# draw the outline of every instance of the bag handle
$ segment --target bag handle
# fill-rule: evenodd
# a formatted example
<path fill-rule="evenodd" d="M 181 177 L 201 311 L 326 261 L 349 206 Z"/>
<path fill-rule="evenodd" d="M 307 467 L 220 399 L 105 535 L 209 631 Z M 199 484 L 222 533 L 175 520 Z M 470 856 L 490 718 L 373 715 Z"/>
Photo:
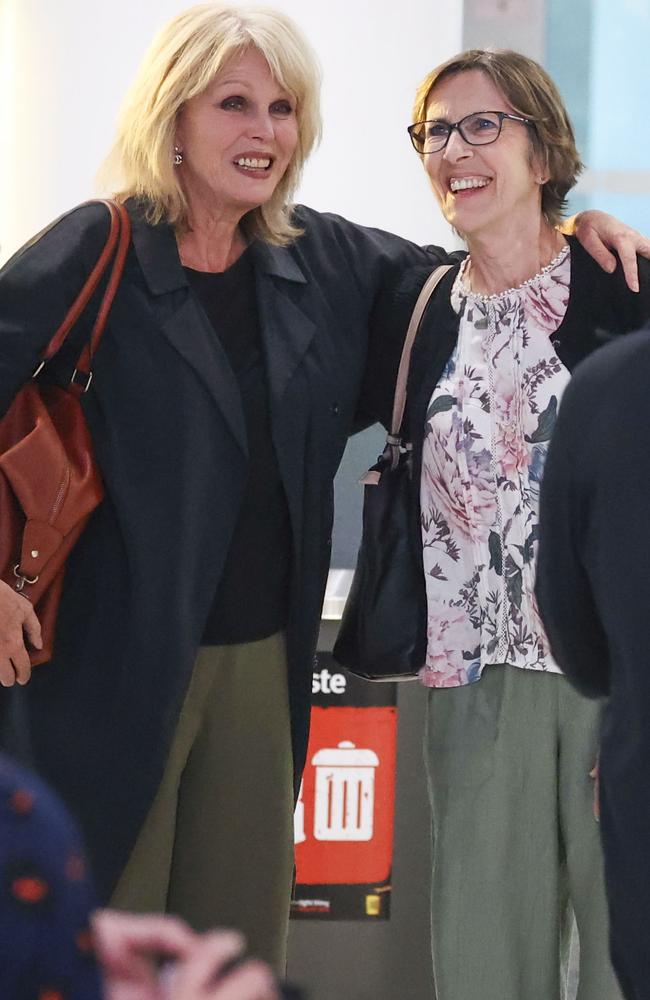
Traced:
<path fill-rule="evenodd" d="M 391 423 L 391 432 L 387 436 L 387 446 L 390 450 L 391 456 L 391 468 L 395 469 L 399 463 L 401 441 L 400 432 L 405 411 L 407 382 L 409 372 L 412 347 L 424 312 L 435 289 L 446 273 L 451 269 L 453 265 L 441 265 L 430 274 L 421 290 L 412 313 L 403 347 L 397 376 Z"/>
<path fill-rule="evenodd" d="M 66 315 L 43 352 L 33 377 L 37 376 L 45 365 L 58 353 L 88 304 L 113 258 L 112 270 L 88 341 L 83 347 L 70 380 L 72 390 L 79 394 L 87 390 L 92 379 L 91 364 L 94 355 L 99 346 L 122 275 L 130 242 L 131 230 L 130 218 L 124 205 L 107 199 L 100 199 L 98 203 L 105 204 L 110 216 L 110 230 L 105 244 L 90 274 Z M 85 375 L 85 383 L 81 384 L 75 380 L 78 374 Z"/>

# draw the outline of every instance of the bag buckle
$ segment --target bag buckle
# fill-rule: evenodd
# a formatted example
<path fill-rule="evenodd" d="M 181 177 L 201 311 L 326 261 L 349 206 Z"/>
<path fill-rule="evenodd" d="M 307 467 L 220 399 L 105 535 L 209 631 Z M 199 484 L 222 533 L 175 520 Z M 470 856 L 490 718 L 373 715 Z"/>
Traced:
<path fill-rule="evenodd" d="M 19 564 L 16 564 L 13 568 L 13 572 L 16 579 L 15 588 L 18 592 L 22 592 L 26 584 L 33 585 L 39 580 L 39 574 L 33 578 L 30 578 L 19 571 Z"/>
<path fill-rule="evenodd" d="M 86 373 L 75 368 L 70 379 L 70 385 L 79 385 L 83 393 L 87 392 L 91 384 L 93 376 L 93 371 Z M 83 376 L 86 380 L 85 384 L 77 381 L 77 376 L 79 375 Z"/>

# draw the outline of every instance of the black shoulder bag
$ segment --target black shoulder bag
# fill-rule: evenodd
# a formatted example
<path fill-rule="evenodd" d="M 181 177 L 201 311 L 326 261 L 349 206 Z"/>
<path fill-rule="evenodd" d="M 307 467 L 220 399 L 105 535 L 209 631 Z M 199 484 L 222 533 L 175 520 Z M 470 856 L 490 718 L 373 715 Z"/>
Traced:
<path fill-rule="evenodd" d="M 426 648 L 426 591 L 421 565 L 414 552 L 409 534 L 409 500 L 412 471 L 412 443 L 403 441 L 402 432 L 411 350 L 425 309 L 436 287 L 451 266 L 445 265 L 437 268 L 425 282 L 411 316 L 399 366 L 395 391 L 391 427 L 383 453 L 361 481 L 364 485 L 363 529 L 357 564 L 333 653 L 337 662 L 359 677 L 377 681 L 413 680 L 424 663 Z"/>

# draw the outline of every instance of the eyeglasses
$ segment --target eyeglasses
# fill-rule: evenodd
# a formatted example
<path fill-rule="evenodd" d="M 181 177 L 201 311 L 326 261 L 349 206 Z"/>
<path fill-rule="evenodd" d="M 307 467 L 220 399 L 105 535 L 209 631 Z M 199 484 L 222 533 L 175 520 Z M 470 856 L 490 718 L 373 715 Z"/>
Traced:
<path fill-rule="evenodd" d="M 480 111 L 468 115 L 454 123 L 439 119 L 418 122 L 409 126 L 408 130 L 413 146 L 419 154 L 427 154 L 442 151 L 448 143 L 453 130 L 457 130 L 464 141 L 471 145 L 485 145 L 495 142 L 500 136 L 504 120 L 516 121 L 532 127 L 535 123 L 530 119 L 498 111 Z"/>

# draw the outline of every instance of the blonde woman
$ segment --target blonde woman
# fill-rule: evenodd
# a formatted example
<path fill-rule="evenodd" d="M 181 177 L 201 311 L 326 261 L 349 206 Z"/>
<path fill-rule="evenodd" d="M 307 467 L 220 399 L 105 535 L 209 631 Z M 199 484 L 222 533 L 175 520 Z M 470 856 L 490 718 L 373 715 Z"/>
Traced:
<path fill-rule="evenodd" d="M 320 133 L 318 69 L 309 48 L 293 24 L 279 12 L 205 4 L 175 17 L 155 39 L 128 96 L 105 175 L 131 215 L 133 234 L 127 265 L 84 403 L 107 493 L 68 564 L 53 661 L 35 671 L 23 694 L 36 763 L 80 818 L 103 896 L 126 910 L 171 910 L 198 928 L 235 925 L 246 933 L 253 952 L 283 968 L 293 864 L 293 799 L 306 753 L 312 665 L 329 560 L 333 478 L 355 416 L 366 353 L 368 316 L 379 288 L 394 272 L 447 259 L 441 249 L 422 250 L 402 240 L 291 204 L 301 170 Z M 94 204 L 73 210 L 12 259 L 0 274 L 0 411 L 6 409 L 94 262 L 108 229 L 103 208 Z M 0 588 L 0 680 L 7 686 L 30 679 L 24 640 L 38 643 L 38 623 L 26 602 L 3 584 Z"/>

